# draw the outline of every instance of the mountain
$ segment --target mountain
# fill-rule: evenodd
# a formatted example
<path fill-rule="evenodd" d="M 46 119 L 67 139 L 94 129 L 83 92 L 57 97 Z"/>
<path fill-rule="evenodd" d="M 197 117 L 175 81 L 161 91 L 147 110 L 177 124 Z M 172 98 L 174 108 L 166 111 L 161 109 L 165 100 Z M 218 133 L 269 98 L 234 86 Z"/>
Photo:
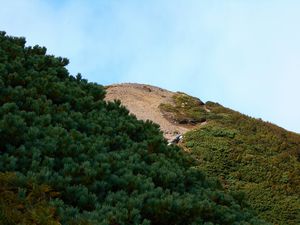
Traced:
<path fill-rule="evenodd" d="M 197 167 L 210 176 L 218 178 L 226 190 L 244 194 L 248 204 L 255 210 L 259 217 L 274 224 L 300 224 L 300 135 L 283 129 L 273 124 L 247 116 L 224 107 L 218 103 L 208 102 L 204 104 L 199 99 L 180 92 L 167 92 L 168 100 L 155 105 L 151 104 L 140 104 L 140 96 L 132 93 L 133 88 L 138 93 L 144 92 L 148 99 L 153 96 L 146 93 L 158 88 L 140 84 L 121 84 L 106 87 L 109 99 L 118 98 L 134 114 L 139 118 L 152 120 L 158 123 L 163 120 L 150 117 L 144 118 L 141 110 L 147 111 L 147 115 L 155 115 L 150 112 L 161 112 L 158 117 L 162 117 L 174 126 L 188 128 L 180 131 L 184 136 L 183 140 L 179 145 L 197 160 Z M 161 127 L 165 132 L 166 128 L 164 123 Z M 128 103 L 135 103 L 134 108 Z"/>
<path fill-rule="evenodd" d="M 5 32 L 0 32 L 0 224 L 52 224 L 79 224 L 88 225 L 107 224 L 111 225 L 126 224 L 160 225 L 169 224 L 268 224 L 255 216 L 253 211 L 248 208 L 239 192 L 226 190 L 216 178 L 208 176 L 200 168 L 195 158 L 177 146 L 168 144 L 158 126 L 152 122 L 139 120 L 117 101 L 112 102 L 104 100 L 106 92 L 104 87 L 94 83 L 90 83 L 79 74 L 71 76 L 66 68 L 68 59 L 45 54 L 47 48 L 38 46 L 25 46 L 25 38 L 7 36 Z M 178 118 L 169 117 L 170 113 L 166 111 L 166 118 L 192 127 L 204 121 L 200 114 L 191 108 L 187 113 L 176 109 Z M 172 110 L 173 105 L 166 102 L 159 107 Z M 190 99 L 195 103 L 204 107 L 197 99 Z M 188 96 L 180 94 L 180 99 Z"/>

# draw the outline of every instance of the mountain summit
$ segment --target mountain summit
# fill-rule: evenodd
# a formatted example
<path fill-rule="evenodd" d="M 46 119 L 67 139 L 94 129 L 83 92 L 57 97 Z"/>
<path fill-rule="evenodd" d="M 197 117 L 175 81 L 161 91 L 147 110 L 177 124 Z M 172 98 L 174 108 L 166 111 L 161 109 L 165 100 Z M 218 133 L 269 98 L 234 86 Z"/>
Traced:
<path fill-rule="evenodd" d="M 165 138 L 172 141 L 176 136 L 185 134 L 186 132 L 191 130 L 206 122 L 205 118 L 200 116 L 200 112 L 208 111 L 204 103 L 199 99 L 193 97 L 181 92 L 173 92 L 157 87 L 145 84 L 129 83 L 110 85 L 106 87 L 106 95 L 105 100 L 109 101 L 120 100 L 122 105 L 123 105 L 133 114 L 139 119 L 146 121 L 146 120 L 150 120 L 160 125 L 160 128 L 163 133 Z"/>

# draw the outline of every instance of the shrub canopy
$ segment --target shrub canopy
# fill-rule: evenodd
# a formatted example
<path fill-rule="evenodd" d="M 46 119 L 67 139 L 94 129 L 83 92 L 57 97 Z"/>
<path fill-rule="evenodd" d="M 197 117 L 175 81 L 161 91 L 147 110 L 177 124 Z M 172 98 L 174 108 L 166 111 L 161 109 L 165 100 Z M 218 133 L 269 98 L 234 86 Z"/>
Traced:
<path fill-rule="evenodd" d="M 103 87 L 94 83 L 88 83 L 79 73 L 76 77 L 70 76 L 65 66 L 69 63 L 67 59 L 46 54 L 46 48 L 37 46 L 26 47 L 24 38 L 9 37 L 2 31 L 0 37 L 0 179 L 1 184 L 0 197 L 0 223 L 9 224 L 19 223 L 11 219 L 11 205 L 6 204 L 8 200 L 20 204 L 21 210 L 14 212 L 24 219 L 22 224 L 58 224 L 141 224 L 265 224 L 250 213 L 237 193 L 227 194 L 216 180 L 206 177 L 196 166 L 196 162 L 176 146 L 168 146 L 157 126 L 151 122 L 139 121 L 117 102 L 104 102 L 105 91 Z M 10 192 L 10 197 L 3 194 Z"/>

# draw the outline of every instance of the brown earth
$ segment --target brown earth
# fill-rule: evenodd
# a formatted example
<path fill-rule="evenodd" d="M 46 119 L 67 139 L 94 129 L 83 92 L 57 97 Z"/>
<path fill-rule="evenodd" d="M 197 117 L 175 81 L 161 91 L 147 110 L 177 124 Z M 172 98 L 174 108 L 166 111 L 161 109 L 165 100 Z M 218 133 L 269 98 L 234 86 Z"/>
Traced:
<path fill-rule="evenodd" d="M 160 125 L 160 128 L 163 132 L 165 139 L 171 140 L 175 138 L 178 134 L 183 134 L 190 130 L 195 128 L 195 126 L 182 125 L 177 123 L 173 121 L 168 120 L 163 114 L 159 108 L 160 103 L 173 103 L 172 96 L 176 93 L 167 90 L 149 85 L 140 84 L 132 83 L 122 83 L 124 84 L 119 84 L 107 86 L 106 89 L 107 93 L 105 99 L 107 101 L 112 101 L 115 99 L 119 99 L 124 106 L 133 114 L 139 119 L 144 120 L 150 120 Z"/>

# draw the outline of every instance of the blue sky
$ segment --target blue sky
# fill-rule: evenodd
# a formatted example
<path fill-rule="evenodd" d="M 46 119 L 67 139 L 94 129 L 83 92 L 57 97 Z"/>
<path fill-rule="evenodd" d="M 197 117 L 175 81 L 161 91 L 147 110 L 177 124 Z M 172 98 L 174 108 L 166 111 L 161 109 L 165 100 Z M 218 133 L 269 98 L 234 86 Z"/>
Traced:
<path fill-rule="evenodd" d="M 68 68 L 72 74 L 80 73 L 90 81 L 106 85 L 111 83 L 132 82 L 147 83 L 175 91 L 182 91 L 198 97 L 204 101 L 212 100 L 251 116 L 275 123 L 287 129 L 300 133 L 300 90 L 299 86 L 300 82 L 300 1 L 294 0 L 217 0 L 153 0 L 149 1 L 129 0 L 104 0 L 60 1 L 16 0 L 8 1 L 0 0 L 0 30 L 5 30 L 9 35 L 26 36 L 28 45 L 40 44 L 47 47 L 48 53 L 69 58 L 70 62 Z"/>

